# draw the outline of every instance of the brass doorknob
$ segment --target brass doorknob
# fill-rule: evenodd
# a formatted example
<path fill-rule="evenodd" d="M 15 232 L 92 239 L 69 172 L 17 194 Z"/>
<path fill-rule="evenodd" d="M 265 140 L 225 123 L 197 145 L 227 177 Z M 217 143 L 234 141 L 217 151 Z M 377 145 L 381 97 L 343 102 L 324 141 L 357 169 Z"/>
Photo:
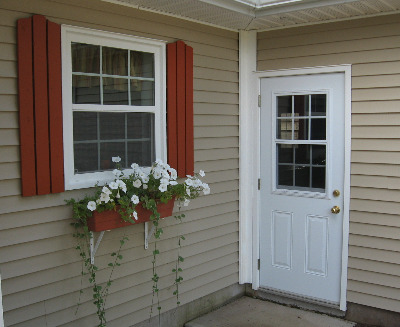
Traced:
<path fill-rule="evenodd" d="M 331 212 L 334 214 L 336 214 L 340 213 L 340 207 L 338 206 L 334 206 L 331 208 Z"/>

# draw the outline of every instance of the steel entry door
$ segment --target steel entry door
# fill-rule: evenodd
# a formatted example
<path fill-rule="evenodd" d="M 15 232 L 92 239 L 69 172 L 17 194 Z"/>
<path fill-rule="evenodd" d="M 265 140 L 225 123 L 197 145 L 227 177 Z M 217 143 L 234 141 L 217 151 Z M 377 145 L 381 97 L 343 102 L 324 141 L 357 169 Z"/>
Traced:
<path fill-rule="evenodd" d="M 341 209 L 343 204 L 344 166 L 344 73 L 325 74 L 266 78 L 261 79 L 261 151 L 260 175 L 261 179 L 260 202 L 260 287 L 335 306 L 340 303 L 341 268 L 342 258 L 343 215 Z"/>

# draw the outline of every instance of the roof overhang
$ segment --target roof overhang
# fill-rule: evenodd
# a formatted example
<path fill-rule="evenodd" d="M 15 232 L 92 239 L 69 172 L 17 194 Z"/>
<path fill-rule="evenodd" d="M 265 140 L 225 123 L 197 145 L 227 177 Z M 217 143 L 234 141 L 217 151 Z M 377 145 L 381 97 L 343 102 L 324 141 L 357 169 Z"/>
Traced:
<path fill-rule="evenodd" d="M 164 14 L 236 31 L 241 30 L 270 30 L 296 26 L 301 26 L 313 24 L 391 14 L 400 13 L 400 0 L 101 0 Z"/>

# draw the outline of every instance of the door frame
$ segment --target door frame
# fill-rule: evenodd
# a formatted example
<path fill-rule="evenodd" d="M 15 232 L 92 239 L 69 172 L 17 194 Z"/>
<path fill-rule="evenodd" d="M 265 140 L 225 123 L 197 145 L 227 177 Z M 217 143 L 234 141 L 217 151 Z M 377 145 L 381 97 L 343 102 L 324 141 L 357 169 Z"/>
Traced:
<path fill-rule="evenodd" d="M 344 73 L 344 88 L 345 114 L 344 130 L 345 144 L 344 155 L 345 161 L 344 165 L 343 222 L 342 261 L 340 293 L 340 310 L 346 311 L 347 274 L 348 258 L 350 191 L 351 134 L 351 65 L 335 65 L 331 66 L 299 68 L 268 71 L 254 71 L 250 73 L 251 77 L 248 87 L 253 91 L 246 93 L 252 98 L 247 100 L 251 110 L 241 110 L 241 121 L 245 119 L 252 124 L 252 129 L 240 127 L 241 148 L 245 147 L 247 153 L 252 152 L 253 160 L 247 160 L 246 164 L 240 166 L 240 179 L 247 178 L 252 181 L 252 185 L 240 189 L 240 229 L 241 233 L 240 244 L 240 283 L 251 283 L 254 290 L 259 289 L 259 274 L 258 265 L 260 242 L 259 232 L 260 208 L 260 193 L 257 188 L 257 181 L 260 177 L 260 107 L 254 108 L 257 98 L 261 91 L 260 87 L 262 78 L 337 73 Z M 250 254 L 248 245 L 252 242 Z M 241 104 L 247 101 L 242 98 Z M 249 194 L 253 195 L 249 202 Z M 246 255 L 249 259 L 243 260 Z"/>

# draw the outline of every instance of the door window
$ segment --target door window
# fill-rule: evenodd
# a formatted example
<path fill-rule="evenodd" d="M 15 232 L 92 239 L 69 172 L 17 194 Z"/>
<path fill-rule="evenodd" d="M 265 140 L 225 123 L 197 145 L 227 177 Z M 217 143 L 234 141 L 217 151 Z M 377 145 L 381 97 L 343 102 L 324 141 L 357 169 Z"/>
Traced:
<path fill-rule="evenodd" d="M 276 165 L 276 189 L 283 189 L 314 192 L 325 193 L 326 181 L 327 132 L 326 124 L 327 118 L 327 94 L 319 93 L 317 94 L 297 94 L 276 96 L 276 133 L 275 137 Z"/>

